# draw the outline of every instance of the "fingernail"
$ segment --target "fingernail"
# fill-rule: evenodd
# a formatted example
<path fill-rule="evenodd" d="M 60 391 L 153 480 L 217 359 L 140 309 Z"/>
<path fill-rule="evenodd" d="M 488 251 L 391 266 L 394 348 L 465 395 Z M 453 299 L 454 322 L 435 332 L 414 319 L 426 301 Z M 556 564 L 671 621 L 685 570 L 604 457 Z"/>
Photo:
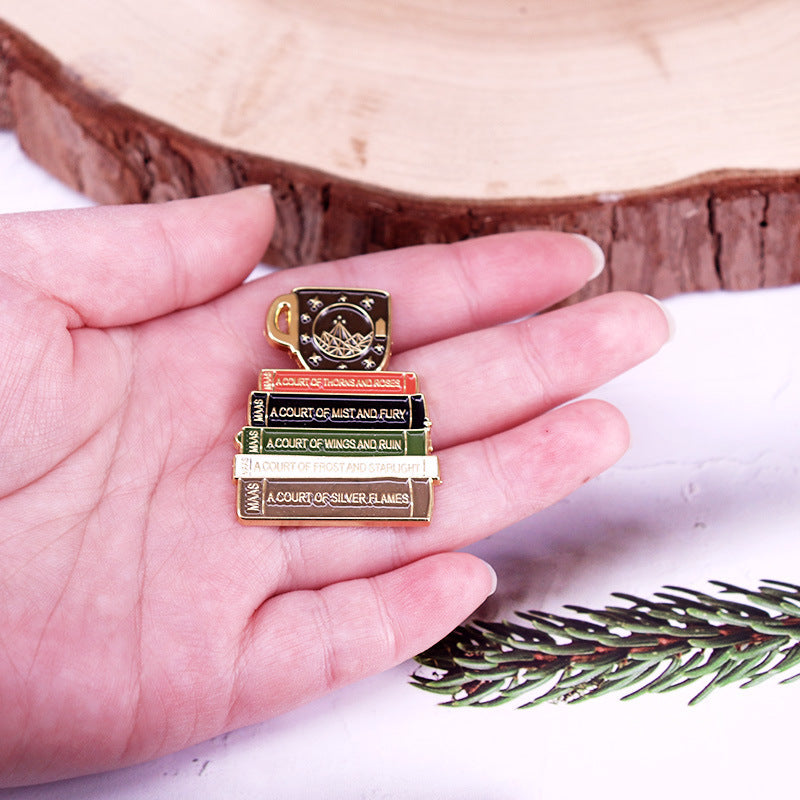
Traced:
<path fill-rule="evenodd" d="M 603 270 L 605 266 L 605 256 L 603 250 L 597 242 L 587 236 L 573 232 L 572 236 L 582 242 L 590 252 L 593 263 L 593 269 L 588 279 L 591 280 L 597 277 Z"/>
<path fill-rule="evenodd" d="M 497 588 L 498 583 L 498 579 L 497 574 L 493 567 L 487 562 L 481 559 L 490 575 L 491 579 L 491 589 L 487 595 L 487 597 L 494 594 Z"/>
<path fill-rule="evenodd" d="M 272 194 L 272 188 L 271 184 L 259 184 L 261 185 L 256 185 L 256 189 L 267 194 Z"/>
<path fill-rule="evenodd" d="M 663 303 L 651 295 L 644 293 L 644 297 L 649 299 L 659 307 L 667 322 L 668 326 L 668 337 L 666 341 L 669 342 L 674 339 L 676 327 L 675 319 L 671 312 L 666 307 Z"/>

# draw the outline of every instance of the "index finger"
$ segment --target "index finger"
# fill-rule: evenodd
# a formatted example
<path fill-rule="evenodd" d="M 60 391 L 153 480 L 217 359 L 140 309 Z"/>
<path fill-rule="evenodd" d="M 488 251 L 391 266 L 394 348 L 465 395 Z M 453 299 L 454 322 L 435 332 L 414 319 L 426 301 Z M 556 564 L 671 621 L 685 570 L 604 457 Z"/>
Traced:
<path fill-rule="evenodd" d="M 447 245 L 427 245 L 354 257 L 338 261 L 276 273 L 247 285 L 235 301 L 237 319 L 254 319 L 260 326 L 271 298 L 300 286 L 364 287 L 389 291 L 393 302 L 392 347 L 395 353 L 441 339 L 515 319 L 549 307 L 575 292 L 603 269 L 603 252 L 597 244 L 583 236 L 543 231 L 527 231 L 489 236 Z"/>

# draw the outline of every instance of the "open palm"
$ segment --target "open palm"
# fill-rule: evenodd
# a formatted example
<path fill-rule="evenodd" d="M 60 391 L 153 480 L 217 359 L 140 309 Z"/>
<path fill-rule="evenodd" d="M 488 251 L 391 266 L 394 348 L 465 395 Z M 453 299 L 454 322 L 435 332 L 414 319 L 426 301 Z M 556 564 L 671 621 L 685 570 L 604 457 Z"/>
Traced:
<path fill-rule="evenodd" d="M 615 409 L 596 401 L 562 404 L 652 354 L 666 339 L 668 324 L 656 305 L 634 294 L 616 294 L 506 325 L 564 298 L 585 283 L 594 268 L 590 250 L 575 237 L 543 233 L 504 235 L 452 246 L 428 246 L 283 272 L 240 285 L 266 248 L 274 213 L 268 191 L 250 189 L 216 197 L 145 207 L 111 208 L 12 216 L 0 219 L 0 709 L 0 782 L 15 785 L 138 762 L 280 712 L 347 682 L 391 666 L 432 644 L 473 611 L 492 589 L 492 573 L 481 560 L 453 551 L 553 502 L 613 462 L 627 447 L 627 425 Z M 248 528 L 237 523 L 231 474 L 234 436 L 245 420 L 245 403 L 260 367 L 293 367 L 287 356 L 268 347 L 260 330 L 271 299 L 300 285 L 370 286 L 391 292 L 394 312 L 392 369 L 416 371 L 427 400 L 442 476 L 431 526 L 423 528 Z"/>

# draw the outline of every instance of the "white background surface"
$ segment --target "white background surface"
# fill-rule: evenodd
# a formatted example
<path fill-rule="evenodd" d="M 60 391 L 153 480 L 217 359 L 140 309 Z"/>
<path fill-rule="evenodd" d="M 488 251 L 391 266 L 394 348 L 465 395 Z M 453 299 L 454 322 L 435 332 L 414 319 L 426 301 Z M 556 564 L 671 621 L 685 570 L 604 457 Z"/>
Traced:
<path fill-rule="evenodd" d="M 723 687 L 694 709 L 685 704 L 700 687 L 623 703 L 614 694 L 576 706 L 546 706 L 524 711 L 504 707 L 488 710 L 439 708 L 435 697 L 409 687 L 410 662 L 280 717 L 137 767 L 45 786 L 0 792 L 2 798 L 393 798 L 650 798 L 796 795 L 797 719 L 800 708 L 800 684 L 779 687 L 774 681 L 748 691 Z M 708 590 L 707 580 L 715 578 L 753 587 L 761 577 L 800 582 L 800 287 L 751 293 L 681 296 L 666 303 L 677 321 L 677 336 L 656 357 L 595 393 L 621 407 L 631 423 L 633 447 L 618 465 L 558 505 L 472 548 L 499 572 L 499 592 L 480 610 L 483 618 L 498 618 L 525 607 L 557 612 L 565 602 L 602 606 L 616 590 L 650 596 L 666 583 Z M 24 159 L 10 133 L 0 133 L 0 212 L 86 204 Z"/>

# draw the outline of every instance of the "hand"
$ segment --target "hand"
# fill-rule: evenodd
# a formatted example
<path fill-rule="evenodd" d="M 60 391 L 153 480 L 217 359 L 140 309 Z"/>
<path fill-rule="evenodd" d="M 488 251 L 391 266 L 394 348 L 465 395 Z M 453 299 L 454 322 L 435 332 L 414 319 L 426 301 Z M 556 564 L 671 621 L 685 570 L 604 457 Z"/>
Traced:
<path fill-rule="evenodd" d="M 594 268 L 590 250 L 576 237 L 546 233 L 500 235 L 450 246 L 425 246 L 277 273 L 240 286 L 266 248 L 275 214 L 267 191 L 250 189 L 214 197 L 147 207 L 115 207 L 0 218 L 0 781 L 13 786 L 139 762 L 284 711 L 327 691 L 395 664 L 430 646 L 469 615 L 492 592 L 493 573 L 481 560 L 456 550 L 554 502 L 615 461 L 627 447 L 627 426 L 617 410 L 597 400 L 562 405 L 654 353 L 668 337 L 668 323 L 657 305 L 638 295 L 618 293 L 510 324 L 502 324 L 550 306 L 585 284 Z M 301 285 L 365 286 L 389 290 L 393 304 L 393 357 L 389 368 L 417 372 L 433 424 L 432 435 L 443 478 L 429 528 L 244 527 L 236 521 L 231 470 L 235 435 L 244 423 L 246 400 L 261 367 L 294 367 L 286 355 L 268 347 L 261 330 L 272 298 Z"/>

